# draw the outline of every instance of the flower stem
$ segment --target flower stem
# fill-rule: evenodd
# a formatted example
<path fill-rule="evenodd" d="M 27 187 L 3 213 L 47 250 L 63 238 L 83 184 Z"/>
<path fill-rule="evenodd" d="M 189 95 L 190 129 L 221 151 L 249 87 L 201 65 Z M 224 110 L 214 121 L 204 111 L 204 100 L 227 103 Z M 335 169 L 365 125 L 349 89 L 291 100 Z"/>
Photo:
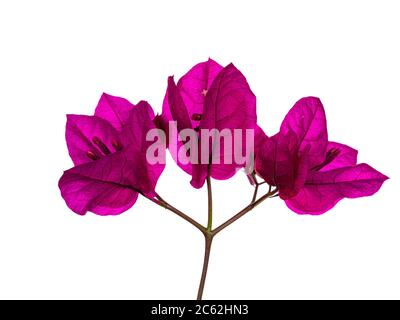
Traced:
<path fill-rule="evenodd" d="M 212 196 L 211 179 L 209 174 L 207 177 L 207 183 L 208 201 L 208 216 L 207 231 L 210 232 L 211 232 L 212 228 L 212 219 L 213 209 Z"/>
<path fill-rule="evenodd" d="M 207 273 L 210 256 L 211 250 L 211 246 L 213 238 L 212 231 L 213 206 L 212 199 L 212 190 L 211 183 L 210 170 L 208 173 L 206 182 L 207 182 L 208 207 L 208 219 L 206 233 L 204 233 L 205 239 L 205 250 L 203 266 L 200 283 L 197 298 L 197 300 L 201 300 L 203 295 Z"/>
<path fill-rule="evenodd" d="M 253 196 L 251 202 L 251 204 L 255 202 L 257 198 L 258 188 L 259 188 L 259 184 L 257 183 L 255 186 L 255 188 Z"/>
<path fill-rule="evenodd" d="M 200 283 L 198 291 L 197 300 L 202 300 L 205 284 L 207 273 L 209 262 L 213 237 L 214 236 L 210 234 L 206 234 L 205 237 L 205 250 L 203 266 Z"/>
<path fill-rule="evenodd" d="M 212 236 L 214 236 L 221 231 L 227 227 L 240 218 L 253 209 L 265 200 L 274 195 L 278 190 L 276 189 L 272 191 L 270 191 L 256 201 L 251 203 L 246 207 L 224 223 L 212 231 Z"/>
<path fill-rule="evenodd" d="M 256 201 L 258 188 L 262 183 L 257 182 L 251 203 L 231 218 L 229 219 L 214 230 L 212 230 L 212 192 L 210 174 L 207 177 L 208 203 L 208 219 L 207 228 L 206 228 L 196 221 L 167 202 L 160 196 L 157 193 L 155 198 L 147 198 L 150 200 L 160 206 L 176 214 L 194 226 L 201 231 L 205 238 L 205 252 L 201 278 L 198 291 L 197 299 L 202 300 L 205 285 L 210 257 L 212 243 L 214 236 L 253 209 L 265 200 L 277 194 L 278 189 L 271 190 L 271 185 L 269 188 L 268 192 L 257 200 Z"/>
<path fill-rule="evenodd" d="M 157 194 L 156 195 L 156 199 L 150 198 L 148 198 L 148 199 L 162 207 L 174 213 L 188 222 L 194 226 L 204 234 L 206 234 L 206 228 L 196 221 L 170 204 Z"/>

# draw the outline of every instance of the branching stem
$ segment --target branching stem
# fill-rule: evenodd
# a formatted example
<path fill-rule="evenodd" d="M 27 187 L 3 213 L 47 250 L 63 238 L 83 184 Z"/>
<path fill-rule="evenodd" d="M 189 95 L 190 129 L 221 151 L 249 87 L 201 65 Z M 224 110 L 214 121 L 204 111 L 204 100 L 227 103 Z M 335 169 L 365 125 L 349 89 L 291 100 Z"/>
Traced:
<path fill-rule="evenodd" d="M 270 185 L 268 192 L 262 196 L 257 200 L 258 187 L 265 182 L 259 183 L 254 176 L 255 185 L 255 189 L 251 203 L 232 217 L 213 230 L 212 227 L 212 218 L 213 213 L 212 206 L 212 192 L 210 175 L 207 175 L 207 182 L 208 204 L 208 218 L 207 227 L 202 226 L 201 224 L 173 206 L 163 199 L 160 195 L 156 194 L 155 198 L 146 197 L 150 200 L 160 206 L 174 213 L 188 222 L 201 231 L 205 238 L 205 250 L 204 259 L 201 277 L 198 292 L 197 299 L 201 300 L 203 295 L 210 257 L 212 241 L 216 234 L 217 234 L 233 223 L 267 199 L 273 197 L 277 194 L 277 188 L 273 189 Z"/>

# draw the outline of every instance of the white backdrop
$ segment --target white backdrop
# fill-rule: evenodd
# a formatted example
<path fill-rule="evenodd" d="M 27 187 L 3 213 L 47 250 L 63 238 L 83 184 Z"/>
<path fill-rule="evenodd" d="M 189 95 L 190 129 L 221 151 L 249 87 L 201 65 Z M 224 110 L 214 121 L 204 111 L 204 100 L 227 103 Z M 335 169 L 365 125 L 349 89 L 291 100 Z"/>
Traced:
<path fill-rule="evenodd" d="M 131 210 L 117 217 L 77 216 L 68 209 L 60 195 L 57 184 L 62 171 L 72 166 L 64 139 L 65 113 L 91 114 L 102 92 L 123 96 L 135 103 L 142 98 L 147 100 L 160 113 L 168 75 L 174 74 L 177 79 L 196 63 L 211 57 L 222 64 L 233 62 L 244 73 L 257 97 L 259 123 L 270 135 L 276 132 L 283 117 L 297 99 L 309 95 L 320 96 L 326 108 L 330 139 L 358 148 L 360 162 L 367 162 L 391 178 L 374 197 L 342 201 L 323 217 L 299 216 L 292 212 L 277 198 L 269 200 L 217 236 L 214 242 L 204 299 L 353 298 L 400 298 L 400 211 L 398 207 L 400 168 L 399 133 L 400 13 L 398 1 L 167 1 L 40 1 L 0 1 L 0 134 L 1 138 L 0 179 L 0 298 L 54 298 L 195 299 L 203 257 L 203 239 L 201 234 L 185 221 L 141 198 Z M 158 183 L 157 190 L 164 198 L 204 223 L 206 219 L 206 190 L 192 190 L 187 176 L 171 161 Z M 215 202 L 215 224 L 222 222 L 251 201 L 252 191 L 243 173 L 228 181 L 213 181 Z"/>

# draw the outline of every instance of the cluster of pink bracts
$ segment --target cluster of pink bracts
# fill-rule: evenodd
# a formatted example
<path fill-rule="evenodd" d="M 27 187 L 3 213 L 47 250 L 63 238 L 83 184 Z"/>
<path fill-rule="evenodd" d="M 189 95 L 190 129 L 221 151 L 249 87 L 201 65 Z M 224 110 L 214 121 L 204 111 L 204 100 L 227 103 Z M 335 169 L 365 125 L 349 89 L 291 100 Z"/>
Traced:
<path fill-rule="evenodd" d="M 327 126 L 323 105 L 318 98 L 308 97 L 300 99 L 289 112 L 283 121 L 278 133 L 269 138 L 257 124 L 256 107 L 256 98 L 243 75 L 233 64 L 223 67 L 211 59 L 196 65 L 176 83 L 171 76 L 168 80 L 168 86 L 161 115 L 155 116 L 151 106 L 144 100 L 135 105 L 125 99 L 106 94 L 102 95 L 93 116 L 79 115 L 67 115 L 66 138 L 69 153 L 75 166 L 64 172 L 59 182 L 61 193 L 70 209 L 82 216 L 88 211 L 101 215 L 113 215 L 122 213 L 131 207 L 137 200 L 139 193 L 148 198 L 154 198 L 156 184 L 165 166 L 161 163 L 151 164 L 146 160 L 146 151 L 152 142 L 147 141 L 146 134 L 153 128 L 166 129 L 166 123 L 175 120 L 179 131 L 185 129 L 229 129 L 254 129 L 254 171 L 251 176 L 258 175 L 271 186 L 276 186 L 279 195 L 291 210 L 301 214 L 321 214 L 330 209 L 341 199 L 368 196 L 377 192 L 387 177 L 366 164 L 357 164 L 357 151 L 343 144 L 328 141 Z M 214 164 L 181 163 L 177 159 L 177 164 L 192 177 L 191 183 L 194 188 L 201 188 L 208 176 L 222 180 L 231 178 L 243 165 L 234 162 Z M 168 141 L 169 145 L 182 146 L 181 138 L 174 141 Z"/>

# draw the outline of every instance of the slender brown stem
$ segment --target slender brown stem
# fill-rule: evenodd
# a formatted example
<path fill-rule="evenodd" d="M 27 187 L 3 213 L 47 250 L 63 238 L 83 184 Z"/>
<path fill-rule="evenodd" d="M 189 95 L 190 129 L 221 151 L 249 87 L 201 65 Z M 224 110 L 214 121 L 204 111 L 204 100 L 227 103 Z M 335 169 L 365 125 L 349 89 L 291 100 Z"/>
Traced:
<path fill-rule="evenodd" d="M 251 202 L 251 204 L 255 202 L 257 198 L 258 188 L 259 188 L 259 184 L 257 183 L 255 186 L 255 188 L 253 196 Z"/>
<path fill-rule="evenodd" d="M 208 206 L 208 219 L 206 233 L 204 233 L 205 239 L 205 250 L 203 266 L 199 288 L 197 298 L 199 300 L 201 300 L 203 295 L 207 273 L 209 261 L 211 250 L 211 246 L 213 238 L 211 233 L 212 227 L 213 214 L 212 191 L 211 182 L 210 171 L 208 171 L 207 180 L 207 184 Z"/>
<path fill-rule="evenodd" d="M 214 236 L 221 231 L 227 227 L 240 218 L 253 209 L 265 200 L 274 195 L 278 190 L 276 189 L 267 193 L 256 201 L 250 204 L 231 218 L 212 231 L 212 236 Z"/>
<path fill-rule="evenodd" d="M 272 190 L 271 185 L 268 192 L 257 200 L 256 201 L 258 188 L 262 183 L 258 183 L 255 179 L 256 185 L 252 200 L 250 204 L 231 218 L 212 231 L 212 193 L 210 176 L 208 175 L 207 179 L 208 199 L 208 219 L 207 228 L 206 228 L 196 221 L 167 202 L 160 196 L 157 193 L 155 198 L 147 198 L 150 200 L 160 206 L 171 211 L 191 224 L 201 231 L 205 237 L 205 251 L 202 272 L 198 292 L 197 299 L 201 300 L 203 295 L 208 268 L 210 257 L 212 243 L 214 236 L 240 218 L 253 209 L 268 198 L 272 197 L 277 193 L 277 189 Z"/>
<path fill-rule="evenodd" d="M 259 182 L 255 173 L 254 171 L 251 175 L 251 178 L 255 187 L 254 193 L 252 199 L 250 203 L 251 204 L 255 202 L 257 198 L 257 194 L 260 186 L 266 183 L 266 181 Z M 269 191 L 267 192 L 271 192 L 271 186 L 269 186 Z"/>
<path fill-rule="evenodd" d="M 212 218 L 213 212 L 213 207 L 212 196 L 211 179 L 209 174 L 207 177 L 207 183 L 208 201 L 208 214 L 207 231 L 210 232 L 211 232 L 212 228 L 212 224 L 213 216 Z"/>
<path fill-rule="evenodd" d="M 202 300 L 205 284 L 208 268 L 210 256 L 211 248 L 213 237 L 211 234 L 206 234 L 205 237 L 205 250 L 203 266 L 200 283 L 198 291 L 197 300 Z"/>
<path fill-rule="evenodd" d="M 198 229 L 204 234 L 206 233 L 206 228 L 196 221 L 167 202 L 160 196 L 156 193 L 156 199 L 152 198 L 148 198 L 148 199 L 162 207 L 174 213 L 182 218 L 194 226 Z"/>

